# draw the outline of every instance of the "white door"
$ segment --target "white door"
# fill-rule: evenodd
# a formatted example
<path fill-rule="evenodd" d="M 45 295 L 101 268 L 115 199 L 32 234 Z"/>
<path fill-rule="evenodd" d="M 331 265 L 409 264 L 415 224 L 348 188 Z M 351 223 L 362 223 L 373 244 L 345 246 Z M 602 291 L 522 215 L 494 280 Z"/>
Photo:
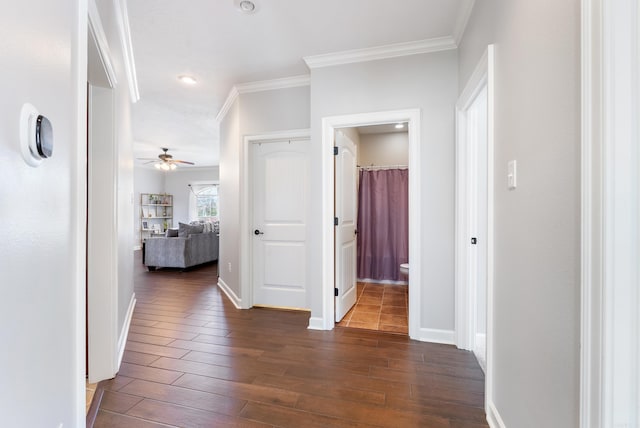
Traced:
<path fill-rule="evenodd" d="M 335 215 L 337 222 L 335 229 L 335 286 L 336 290 L 335 305 L 335 321 L 339 322 L 356 302 L 357 294 L 356 262 L 357 250 L 356 234 L 357 216 L 357 190 L 356 173 L 357 149 L 354 143 L 341 132 L 337 130 L 336 137 L 337 154 L 335 158 Z"/>
<path fill-rule="evenodd" d="M 470 253 L 469 262 L 469 284 L 471 289 L 473 326 L 473 351 L 484 371 L 486 365 L 486 337 L 487 273 L 488 209 L 487 200 L 488 196 L 487 181 L 488 174 L 487 163 L 487 90 L 486 85 L 478 95 L 468 110 L 468 128 L 470 143 L 470 171 L 469 236 Z"/>
<path fill-rule="evenodd" d="M 300 141 L 266 142 L 252 144 L 252 196 L 253 218 L 252 275 L 253 305 L 294 308 L 308 308 L 306 279 L 307 247 L 306 237 L 307 231 L 309 199 L 308 158 L 308 140 Z"/>

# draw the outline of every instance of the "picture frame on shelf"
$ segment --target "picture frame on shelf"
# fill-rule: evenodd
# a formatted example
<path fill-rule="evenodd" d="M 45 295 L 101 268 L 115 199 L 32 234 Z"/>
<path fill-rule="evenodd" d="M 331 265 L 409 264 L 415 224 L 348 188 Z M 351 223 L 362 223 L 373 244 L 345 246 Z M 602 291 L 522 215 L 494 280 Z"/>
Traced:
<path fill-rule="evenodd" d="M 149 229 L 148 224 L 148 222 L 146 221 L 142 221 L 142 228 L 143 230 L 147 230 Z"/>

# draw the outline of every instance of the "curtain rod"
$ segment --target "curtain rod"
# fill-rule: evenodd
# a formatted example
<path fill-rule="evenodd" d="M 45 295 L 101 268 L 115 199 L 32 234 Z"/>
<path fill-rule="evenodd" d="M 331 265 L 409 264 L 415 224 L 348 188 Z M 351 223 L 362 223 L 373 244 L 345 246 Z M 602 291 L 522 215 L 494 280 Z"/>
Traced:
<path fill-rule="evenodd" d="M 408 168 L 408 165 L 397 165 L 377 166 L 373 165 L 367 166 L 362 166 L 358 165 L 357 168 L 362 169 L 397 169 Z"/>

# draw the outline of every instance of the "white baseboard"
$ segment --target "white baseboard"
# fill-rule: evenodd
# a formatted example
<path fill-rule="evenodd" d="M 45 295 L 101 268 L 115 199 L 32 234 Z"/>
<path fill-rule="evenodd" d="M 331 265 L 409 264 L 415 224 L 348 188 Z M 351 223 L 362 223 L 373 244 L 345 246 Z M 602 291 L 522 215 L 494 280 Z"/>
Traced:
<path fill-rule="evenodd" d="M 491 428 L 506 428 L 506 426 L 492 401 L 488 401 L 486 406 L 487 422 Z"/>
<path fill-rule="evenodd" d="M 310 317 L 309 322 L 308 329 L 313 330 L 325 330 L 324 325 L 323 318 L 319 317 Z"/>
<path fill-rule="evenodd" d="M 475 342 L 473 352 L 482 370 L 486 375 L 486 334 L 482 333 L 476 333 L 475 338 Z"/>
<path fill-rule="evenodd" d="M 118 355 L 116 372 L 118 372 L 123 358 L 124 351 L 125 349 L 132 317 L 136 303 L 136 297 L 134 292 L 131 298 L 130 303 L 125 320 L 124 324 L 119 336 L 117 352 L 118 352 L 117 356 Z"/>
<path fill-rule="evenodd" d="M 452 330 L 444 330 L 434 329 L 420 328 L 419 332 L 419 336 L 414 339 L 421 341 L 426 342 L 446 344 L 455 345 L 455 332 Z"/>
<path fill-rule="evenodd" d="M 225 282 L 220 278 L 218 278 L 218 286 L 227 296 L 237 309 L 243 309 L 242 306 L 242 301 Z"/>

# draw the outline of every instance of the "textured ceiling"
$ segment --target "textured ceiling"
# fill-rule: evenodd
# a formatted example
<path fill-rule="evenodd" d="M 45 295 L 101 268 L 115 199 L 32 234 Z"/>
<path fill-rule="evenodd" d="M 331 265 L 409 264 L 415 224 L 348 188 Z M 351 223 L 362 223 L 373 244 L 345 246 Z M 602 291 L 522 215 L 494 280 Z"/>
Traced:
<path fill-rule="evenodd" d="M 159 155 L 161 147 L 168 147 L 176 158 L 195 161 L 197 166 L 218 165 L 218 127 L 215 118 L 234 84 L 309 74 L 302 57 L 455 35 L 472 0 L 257 0 L 258 11 L 250 15 L 243 14 L 235 9 L 233 0 L 127 0 L 135 62 L 141 98 L 133 107 L 133 121 L 134 149 L 136 157 L 153 157 Z M 189 87 L 176 78 L 184 74 L 193 75 L 199 83 Z"/>

